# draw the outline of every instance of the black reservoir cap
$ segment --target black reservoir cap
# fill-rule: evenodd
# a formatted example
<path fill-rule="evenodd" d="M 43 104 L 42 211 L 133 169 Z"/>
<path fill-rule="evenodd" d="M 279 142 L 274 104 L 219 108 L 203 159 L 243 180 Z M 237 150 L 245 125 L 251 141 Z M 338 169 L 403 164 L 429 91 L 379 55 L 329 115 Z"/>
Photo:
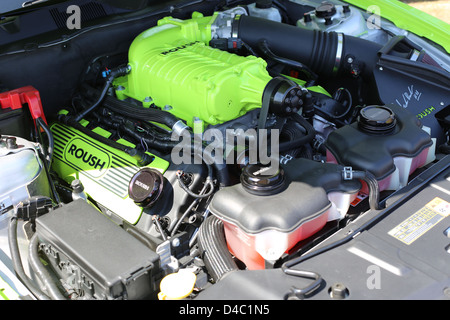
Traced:
<path fill-rule="evenodd" d="M 385 106 L 369 106 L 362 109 L 358 118 L 358 127 L 363 131 L 367 133 L 376 134 L 388 134 L 393 132 L 395 128 L 396 124 L 396 120 L 395 113 L 389 108 Z"/>
<path fill-rule="evenodd" d="M 320 18 L 328 18 L 336 14 L 336 9 L 335 5 L 329 2 L 323 2 L 316 8 L 315 12 L 316 16 Z"/>
<path fill-rule="evenodd" d="M 250 193 L 257 195 L 272 195 L 277 193 L 281 191 L 285 186 L 285 179 L 284 170 L 280 167 L 277 168 L 270 165 L 254 164 L 250 164 L 244 168 L 240 178 L 243 188 Z"/>
<path fill-rule="evenodd" d="M 145 207 L 149 207 L 153 205 L 161 196 L 164 184 L 164 179 L 161 173 L 155 169 L 149 168 L 143 168 L 136 173 L 131 179 L 130 181 L 128 190 L 129 196 L 138 206 Z"/>

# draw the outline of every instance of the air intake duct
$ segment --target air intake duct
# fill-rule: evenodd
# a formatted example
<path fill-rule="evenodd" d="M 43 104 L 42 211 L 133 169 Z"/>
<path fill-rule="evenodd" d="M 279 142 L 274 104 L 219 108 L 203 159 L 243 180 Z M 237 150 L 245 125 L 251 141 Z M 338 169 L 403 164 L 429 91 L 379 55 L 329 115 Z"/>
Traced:
<path fill-rule="evenodd" d="M 240 16 L 240 18 L 234 20 L 233 33 L 235 35 L 249 46 L 256 49 L 262 41 L 266 41 L 267 45 L 274 54 L 285 58 L 300 62 L 308 67 L 321 76 L 333 76 L 338 74 L 347 73 L 354 75 L 370 76 L 378 58 L 377 52 L 381 49 L 381 45 L 362 39 L 333 32 L 324 32 L 316 30 L 310 30 L 268 20 L 249 16 Z"/>

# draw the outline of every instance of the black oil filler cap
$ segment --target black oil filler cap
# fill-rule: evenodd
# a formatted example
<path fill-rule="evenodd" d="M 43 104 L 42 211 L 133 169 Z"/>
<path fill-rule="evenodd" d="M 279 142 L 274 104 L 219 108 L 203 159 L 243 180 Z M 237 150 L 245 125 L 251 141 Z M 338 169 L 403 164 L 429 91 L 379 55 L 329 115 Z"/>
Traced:
<path fill-rule="evenodd" d="M 241 183 L 245 190 L 252 194 L 259 195 L 272 195 L 277 193 L 281 191 L 285 188 L 285 176 L 283 168 L 279 167 L 277 168 L 269 165 L 257 164 L 250 164 L 245 167 L 242 172 L 240 179 Z"/>
<path fill-rule="evenodd" d="M 153 205 L 161 196 L 164 184 L 164 179 L 162 175 L 158 170 L 151 168 L 143 168 L 136 173 L 131 179 L 130 181 L 128 190 L 129 196 L 138 206 L 145 207 L 149 207 Z"/>

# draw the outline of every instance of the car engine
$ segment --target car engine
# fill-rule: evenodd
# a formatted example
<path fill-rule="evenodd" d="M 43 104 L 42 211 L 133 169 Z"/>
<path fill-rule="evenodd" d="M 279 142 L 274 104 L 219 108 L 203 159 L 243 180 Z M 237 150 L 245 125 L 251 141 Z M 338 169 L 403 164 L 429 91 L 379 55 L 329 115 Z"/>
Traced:
<path fill-rule="evenodd" d="M 131 41 L 114 42 L 114 31 L 93 29 L 58 45 L 59 50 L 84 50 L 76 41 L 90 33 L 103 32 L 88 45 L 116 47 L 78 63 L 83 69 L 61 77 L 70 94 L 59 100 L 57 91 L 37 81 L 33 86 L 5 89 L 0 95 L 0 158 L 2 162 L 0 194 L 1 225 L 8 226 L 9 247 L 16 273 L 36 299 L 108 300 L 123 299 L 208 299 L 231 298 L 238 282 L 248 283 L 248 298 L 288 299 L 312 297 L 319 291 L 336 298 L 320 273 L 301 269 L 302 257 L 358 221 L 399 208 L 389 202 L 406 190 L 415 178 L 431 170 L 447 170 L 450 82 L 450 58 L 446 51 L 384 19 L 375 27 L 369 23 L 371 13 L 340 1 L 291 0 L 287 1 L 218 1 L 214 7 L 204 2 L 153 13 L 151 26 L 135 24 Z M 256 293 L 261 273 L 273 278 L 276 295 Z M 26 255 L 30 269 L 25 271 L 21 260 Z M 26 248 L 20 247 L 18 238 L 27 243 Z"/>

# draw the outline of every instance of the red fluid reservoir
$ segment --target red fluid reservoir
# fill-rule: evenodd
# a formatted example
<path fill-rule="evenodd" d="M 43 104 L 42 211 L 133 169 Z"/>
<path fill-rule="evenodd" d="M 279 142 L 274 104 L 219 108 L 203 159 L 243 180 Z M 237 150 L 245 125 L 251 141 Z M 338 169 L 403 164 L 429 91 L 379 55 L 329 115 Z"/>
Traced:
<path fill-rule="evenodd" d="M 353 124 L 342 127 L 329 134 L 326 144 L 327 150 L 327 162 L 350 166 L 355 170 L 370 171 L 378 181 L 381 190 L 395 190 L 407 184 L 409 176 L 418 168 L 426 164 L 427 160 L 432 157 L 431 153 L 433 142 L 430 135 L 423 129 L 419 119 L 400 106 L 390 105 L 386 106 L 369 106 L 362 109 L 357 121 Z M 364 185 L 362 192 L 368 193 L 367 186 Z"/>

